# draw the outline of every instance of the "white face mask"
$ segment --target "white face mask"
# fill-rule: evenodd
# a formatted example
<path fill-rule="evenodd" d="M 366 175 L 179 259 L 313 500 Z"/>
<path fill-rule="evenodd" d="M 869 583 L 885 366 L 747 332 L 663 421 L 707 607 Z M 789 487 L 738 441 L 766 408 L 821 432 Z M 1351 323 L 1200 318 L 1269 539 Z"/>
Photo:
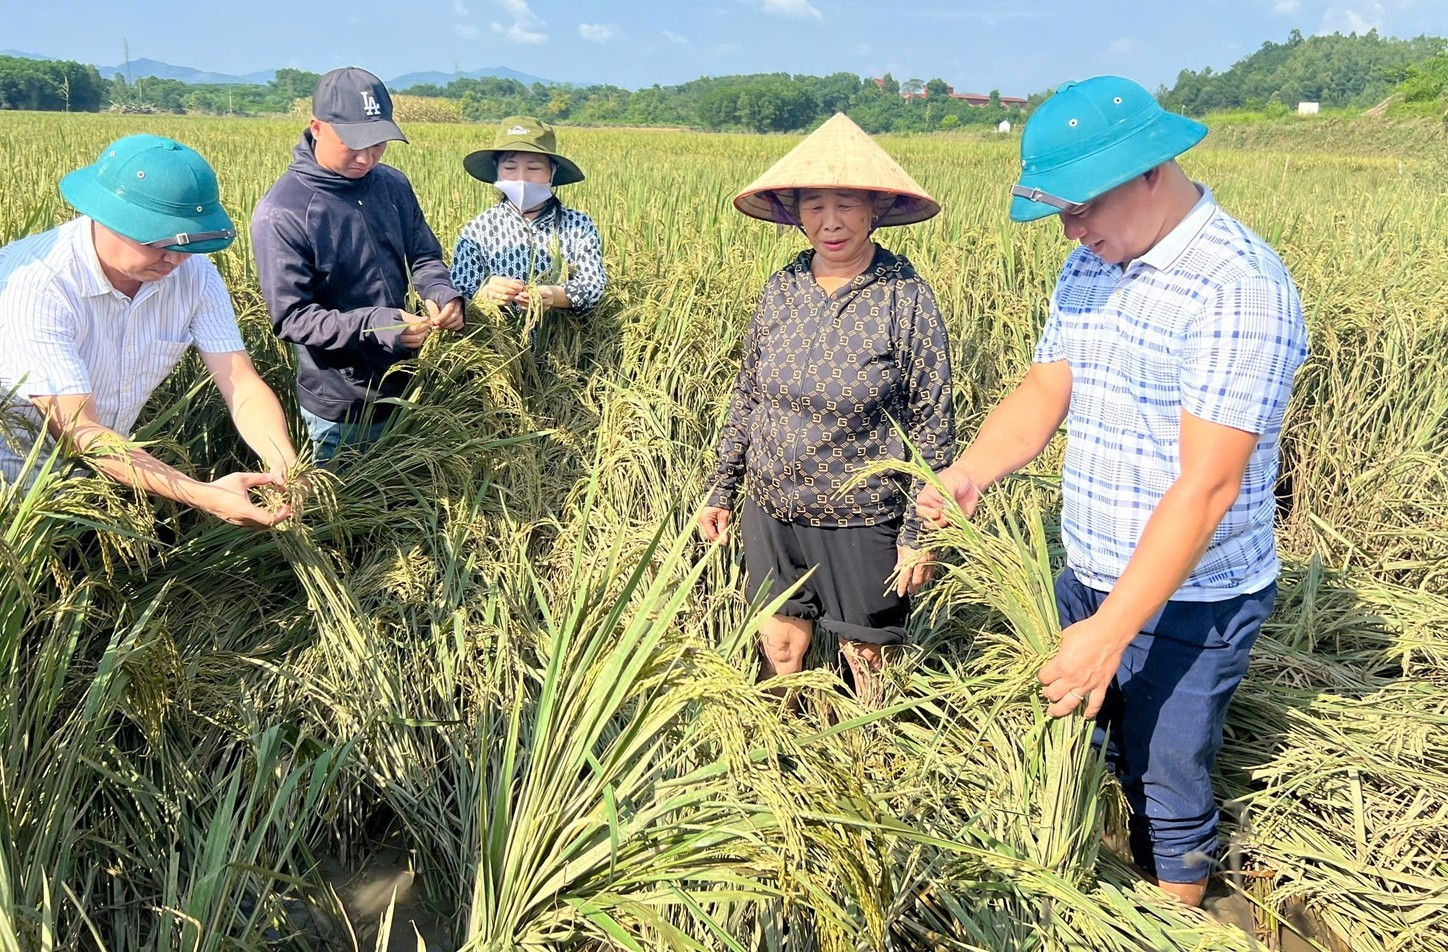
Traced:
<path fill-rule="evenodd" d="M 552 188 L 550 184 L 510 180 L 497 180 L 494 185 L 521 211 L 528 211 L 541 205 L 552 197 Z"/>

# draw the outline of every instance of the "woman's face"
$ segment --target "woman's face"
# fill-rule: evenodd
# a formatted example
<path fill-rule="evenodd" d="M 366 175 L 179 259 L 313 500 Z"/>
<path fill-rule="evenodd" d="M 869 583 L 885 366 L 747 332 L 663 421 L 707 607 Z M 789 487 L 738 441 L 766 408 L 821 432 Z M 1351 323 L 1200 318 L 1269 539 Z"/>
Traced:
<path fill-rule="evenodd" d="M 799 193 L 798 216 L 806 236 L 823 263 L 837 269 L 856 268 L 855 274 L 864 271 L 873 256 L 873 246 L 870 236 L 874 220 L 873 194 L 861 190 L 841 189 L 805 189 Z"/>
<path fill-rule="evenodd" d="M 552 162 L 548 157 L 537 153 L 523 152 L 505 152 L 500 155 L 497 162 L 497 179 L 528 182 L 539 184 L 550 184 L 552 179 Z"/>

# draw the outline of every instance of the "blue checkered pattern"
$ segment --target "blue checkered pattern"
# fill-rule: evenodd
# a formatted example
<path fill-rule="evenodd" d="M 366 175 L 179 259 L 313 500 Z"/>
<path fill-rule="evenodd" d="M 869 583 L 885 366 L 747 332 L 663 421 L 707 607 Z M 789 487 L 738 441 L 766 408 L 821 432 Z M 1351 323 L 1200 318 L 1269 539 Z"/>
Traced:
<path fill-rule="evenodd" d="M 1124 267 L 1108 264 L 1081 246 L 1066 260 L 1053 297 L 1049 319 L 1033 358 L 1040 363 L 1068 361 L 1073 375 L 1064 476 L 1063 534 L 1070 566 L 1087 586 L 1108 591 L 1123 572 L 1155 507 L 1180 473 L 1180 421 L 1182 410 L 1202 419 L 1260 435 L 1238 497 L 1213 536 L 1207 552 L 1174 600 L 1217 601 L 1262 589 L 1279 571 L 1273 535 L 1279 435 L 1293 376 L 1308 354 L 1300 298 L 1280 258 L 1257 236 L 1222 211 L 1204 188 L 1202 200 L 1182 222 L 1146 254 Z"/>

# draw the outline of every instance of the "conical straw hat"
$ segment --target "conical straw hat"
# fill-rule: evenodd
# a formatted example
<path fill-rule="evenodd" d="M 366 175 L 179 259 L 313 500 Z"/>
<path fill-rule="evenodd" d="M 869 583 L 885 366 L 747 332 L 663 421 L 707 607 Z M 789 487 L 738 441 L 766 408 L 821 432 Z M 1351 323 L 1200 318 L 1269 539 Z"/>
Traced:
<path fill-rule="evenodd" d="M 794 210 L 795 190 L 811 188 L 849 188 L 896 194 L 896 203 L 877 221 L 877 226 L 904 225 L 926 220 L 939 213 L 941 207 L 865 132 L 844 114 L 838 112 L 732 199 L 735 207 L 748 216 L 780 224 L 798 225 Z"/>

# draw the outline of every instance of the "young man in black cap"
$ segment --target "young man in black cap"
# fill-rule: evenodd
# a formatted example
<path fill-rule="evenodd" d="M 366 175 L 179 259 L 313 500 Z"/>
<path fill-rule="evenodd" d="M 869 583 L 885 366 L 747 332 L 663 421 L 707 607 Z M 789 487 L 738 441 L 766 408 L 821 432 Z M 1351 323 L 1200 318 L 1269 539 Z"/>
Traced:
<path fill-rule="evenodd" d="M 313 116 L 293 152 L 293 162 L 253 211 L 251 231 L 260 284 L 277 336 L 294 344 L 298 366 L 298 397 L 318 461 L 330 459 L 342 444 L 365 445 L 378 439 L 391 408 L 376 399 L 401 395 L 407 376 L 388 370 L 417 351 L 431 331 L 463 328 L 463 301 L 452 285 L 438 242 L 424 218 L 412 188 L 401 172 L 380 162 L 390 141 L 408 141 L 392 119 L 392 100 L 382 81 L 366 70 L 348 66 L 323 75 L 313 94 Z M 410 281 L 426 304 L 427 314 L 419 317 L 404 310 Z"/>

